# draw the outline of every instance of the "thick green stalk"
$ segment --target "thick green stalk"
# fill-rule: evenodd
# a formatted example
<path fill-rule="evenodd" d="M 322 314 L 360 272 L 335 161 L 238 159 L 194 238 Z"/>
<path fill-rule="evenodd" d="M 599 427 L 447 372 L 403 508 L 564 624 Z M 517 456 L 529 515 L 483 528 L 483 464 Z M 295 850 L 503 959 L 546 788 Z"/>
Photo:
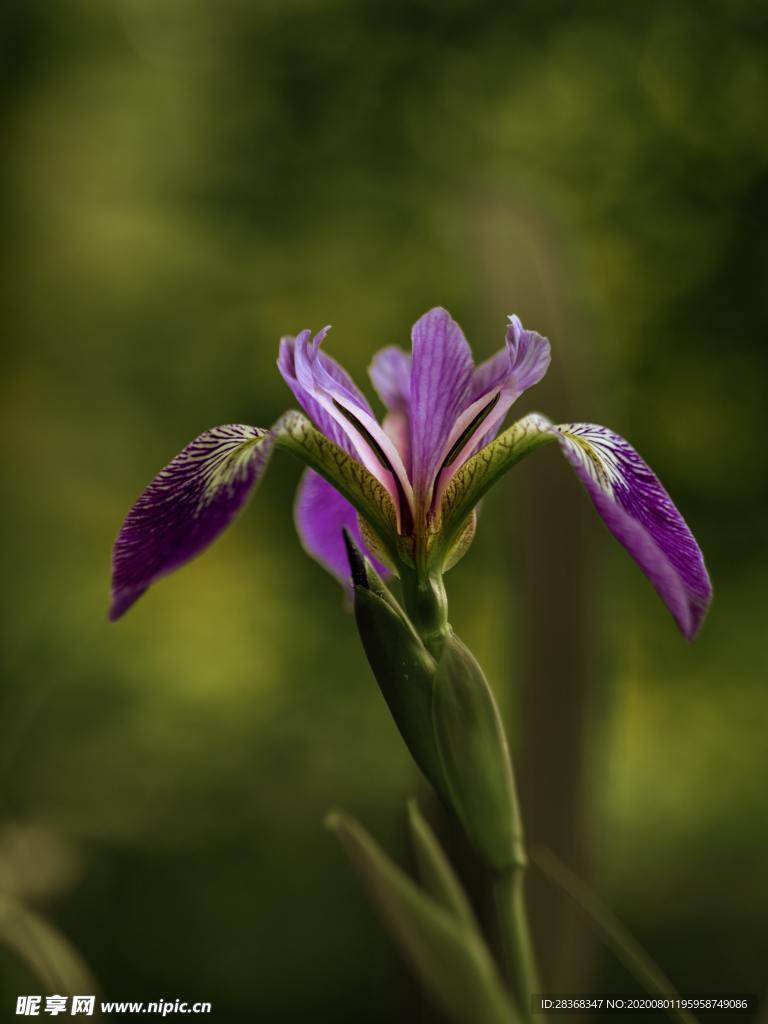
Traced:
<path fill-rule="evenodd" d="M 422 641 L 433 656 L 439 657 L 444 642 L 452 630 L 448 621 L 448 602 L 442 575 L 438 574 L 427 577 L 402 569 L 401 576 L 404 603 L 410 620 L 417 631 Z"/>
<path fill-rule="evenodd" d="M 540 990 L 523 891 L 527 858 L 524 850 L 521 817 L 509 750 L 494 695 L 474 657 L 453 633 L 448 620 L 448 604 L 441 573 L 426 578 L 402 573 L 403 593 L 408 615 L 426 647 L 438 662 L 433 692 L 433 722 L 441 768 L 437 775 L 442 793 L 488 872 L 493 897 L 495 942 L 500 969 L 517 996 L 527 1019 L 531 1012 L 531 994 Z"/>

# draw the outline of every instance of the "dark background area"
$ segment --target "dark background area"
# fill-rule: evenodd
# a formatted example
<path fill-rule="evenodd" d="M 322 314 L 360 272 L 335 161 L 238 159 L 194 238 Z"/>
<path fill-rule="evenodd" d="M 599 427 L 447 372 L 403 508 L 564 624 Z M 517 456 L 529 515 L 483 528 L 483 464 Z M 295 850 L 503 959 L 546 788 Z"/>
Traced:
<path fill-rule="evenodd" d="M 482 359 L 500 346 L 508 312 L 552 339 L 553 371 L 517 409 L 607 424 L 629 438 L 659 473 L 701 542 L 716 586 L 716 603 L 698 641 L 686 645 L 646 581 L 606 532 L 556 451 L 540 452 L 488 496 L 473 550 L 447 579 L 454 625 L 485 665 L 507 714 L 532 846 L 548 844 L 585 876 L 684 991 L 762 992 L 768 936 L 764 626 L 766 469 L 764 430 L 768 280 L 768 10 L 763 2 L 582 3 L 289 0 L 30 0 L 2 5 L 0 223 L 2 227 L 4 632 L 0 724 L 0 892 L 38 910 L 74 943 L 109 998 L 210 999 L 217 1019 L 293 1022 L 427 1020 L 419 995 L 322 820 L 331 805 L 352 811 L 406 863 L 403 802 L 422 787 L 372 681 L 336 583 L 302 553 L 289 515 L 300 467 L 277 458 L 246 516 L 201 560 L 157 587 L 117 626 L 106 623 L 110 547 L 122 517 L 147 480 L 194 435 L 221 422 L 271 424 L 293 400 L 274 368 L 279 335 L 334 323 L 327 346 L 361 382 L 376 347 L 407 343 L 411 323 L 432 304 L 448 306 Z M 530 890 L 548 985 L 626 991 L 635 987 L 534 871 Z M 0 997 L 10 1018 L 16 994 L 42 989 L 11 951 L 0 950 Z"/>

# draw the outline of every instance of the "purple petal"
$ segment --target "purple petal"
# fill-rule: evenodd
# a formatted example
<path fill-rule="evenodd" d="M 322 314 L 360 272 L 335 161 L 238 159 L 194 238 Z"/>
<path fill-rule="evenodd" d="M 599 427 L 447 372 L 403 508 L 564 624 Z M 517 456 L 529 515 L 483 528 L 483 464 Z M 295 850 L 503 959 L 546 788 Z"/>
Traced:
<path fill-rule="evenodd" d="M 492 440 L 496 435 L 508 410 L 521 394 L 538 383 L 546 373 L 551 359 L 550 343 L 546 338 L 533 331 L 525 330 L 519 318 L 512 314 L 505 338 L 505 348 L 477 368 L 473 376 L 472 393 L 473 405 L 498 393 L 500 399 L 461 454 L 461 462 Z"/>
<path fill-rule="evenodd" d="M 712 587 L 700 550 L 690 530 L 665 489 L 649 467 L 625 439 L 604 427 L 591 424 L 569 424 L 553 427 L 564 454 L 587 489 L 599 513 L 618 540 L 628 551 L 652 583 L 672 614 L 682 633 L 689 639 L 698 631 L 711 599 Z"/>
<path fill-rule="evenodd" d="M 412 477 L 415 490 L 423 500 L 429 498 L 431 487 L 443 460 L 447 443 L 457 419 L 466 406 L 470 393 L 473 369 L 471 350 L 460 328 L 444 308 L 434 308 L 415 322 L 412 333 L 413 365 L 411 383 L 411 433 Z"/>
<path fill-rule="evenodd" d="M 470 402 L 457 418 L 441 455 L 441 473 L 436 501 L 439 502 L 450 479 L 466 460 L 494 439 L 510 407 L 523 392 L 537 383 L 545 374 L 550 362 L 550 345 L 548 340 L 535 332 L 525 330 L 517 316 L 511 316 L 503 349 L 478 367 L 473 374 Z"/>
<path fill-rule="evenodd" d="M 506 343 L 505 346 L 484 362 L 477 366 L 473 374 L 471 393 L 471 400 L 475 401 L 483 395 L 501 386 L 511 373 L 512 367 L 510 346 Z"/>
<path fill-rule="evenodd" d="M 399 347 L 389 346 L 376 353 L 369 368 L 369 375 L 382 401 L 389 411 L 402 411 L 407 412 L 410 406 L 412 361 L 411 355 Z"/>
<path fill-rule="evenodd" d="M 410 354 L 395 346 L 381 349 L 375 356 L 369 368 L 369 374 L 376 390 L 388 411 L 383 421 L 384 430 L 392 440 L 401 456 L 409 477 L 411 472 L 410 430 L 410 404 L 412 359 Z"/>
<path fill-rule="evenodd" d="M 154 581 L 181 566 L 203 550 L 225 529 L 247 502 L 266 466 L 274 442 L 269 431 L 243 425 L 224 425 L 203 433 L 186 447 L 152 481 L 127 515 L 114 546 L 111 619 L 118 619 Z"/>
<path fill-rule="evenodd" d="M 370 553 L 361 535 L 357 513 L 353 506 L 336 491 L 334 487 L 312 470 L 307 470 L 303 475 L 296 498 L 295 513 L 296 527 L 305 550 L 325 568 L 342 582 L 347 584 L 349 577 L 349 562 L 344 543 L 342 529 L 347 529 L 381 575 L 387 576 L 390 572 Z"/>
<path fill-rule="evenodd" d="M 346 432 L 338 423 L 336 419 L 328 413 L 313 395 L 311 390 L 303 386 L 298 379 L 296 365 L 296 346 L 306 342 L 310 336 L 311 331 L 305 330 L 296 338 L 286 336 L 281 339 L 277 366 L 282 376 L 309 417 L 322 432 L 349 454 L 355 456 L 355 449 Z M 352 379 L 340 365 L 324 352 L 320 351 L 318 357 L 330 377 L 334 379 L 348 392 L 354 394 L 357 401 L 364 409 L 367 405 L 364 395 L 357 388 Z M 327 327 L 316 336 L 321 341 L 329 331 Z"/>
<path fill-rule="evenodd" d="M 325 328 L 310 342 L 310 331 L 304 331 L 293 340 L 283 338 L 278 365 L 284 377 L 307 412 L 321 430 L 365 466 L 390 494 L 401 521 L 407 511 L 401 505 L 411 506 L 411 485 L 401 456 L 392 440 L 377 421 L 368 403 L 343 369 L 319 349 L 329 328 Z"/>
<path fill-rule="evenodd" d="M 538 333 L 524 329 L 519 318 L 513 314 L 509 319 L 510 323 L 506 333 L 506 344 L 509 351 L 515 389 L 519 395 L 539 382 L 545 374 L 549 366 L 551 357 L 549 341 Z"/>

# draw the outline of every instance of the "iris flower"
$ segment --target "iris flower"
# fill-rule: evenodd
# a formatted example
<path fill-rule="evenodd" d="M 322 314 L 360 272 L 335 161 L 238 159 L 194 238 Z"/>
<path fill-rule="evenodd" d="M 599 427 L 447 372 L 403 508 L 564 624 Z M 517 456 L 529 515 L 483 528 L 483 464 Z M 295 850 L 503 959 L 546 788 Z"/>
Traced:
<path fill-rule="evenodd" d="M 443 308 L 424 314 L 413 326 L 411 353 L 392 346 L 377 352 L 370 367 L 371 380 L 387 411 L 382 423 L 347 372 L 322 349 L 329 327 L 312 337 L 309 329 L 281 341 L 277 367 L 305 413 L 287 412 L 270 430 L 237 424 L 217 427 L 198 436 L 150 483 L 127 516 L 115 544 L 111 619 L 120 617 L 154 581 L 181 566 L 208 546 L 238 514 L 254 491 L 276 446 L 290 451 L 308 466 L 300 485 L 296 505 L 296 525 L 306 551 L 345 583 L 349 572 L 342 531 L 347 528 L 381 573 L 391 572 L 418 585 L 438 578 L 464 554 L 474 535 L 477 505 L 488 489 L 520 458 L 548 442 L 556 442 L 586 489 L 599 515 L 648 577 L 686 638 L 696 634 L 711 599 L 711 586 L 701 553 L 692 533 L 657 477 L 625 439 L 605 427 L 587 423 L 555 424 L 539 414 L 531 414 L 498 433 L 514 400 L 544 377 L 550 361 L 550 342 L 510 316 L 503 349 L 477 367 L 461 328 Z"/>

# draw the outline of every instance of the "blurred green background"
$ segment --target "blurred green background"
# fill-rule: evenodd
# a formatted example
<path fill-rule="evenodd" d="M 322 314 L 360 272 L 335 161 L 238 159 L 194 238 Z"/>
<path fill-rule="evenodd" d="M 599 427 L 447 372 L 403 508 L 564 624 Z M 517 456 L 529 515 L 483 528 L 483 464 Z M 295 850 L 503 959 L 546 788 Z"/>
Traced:
<path fill-rule="evenodd" d="M 552 338 L 553 371 L 518 409 L 608 424 L 631 439 L 662 477 L 701 542 L 716 586 L 716 602 L 699 640 L 687 646 L 646 581 L 607 533 L 557 452 L 547 449 L 519 468 L 487 499 L 475 547 L 448 579 L 454 625 L 487 668 L 508 716 L 532 846 L 550 845 L 610 903 L 683 991 L 762 991 L 768 921 L 764 633 L 766 457 L 763 429 L 768 318 L 768 6 L 753 0 L 630 3 L 437 0 L 28 0 L 2 5 L 2 203 L 3 393 L 4 675 L 0 699 L 0 889 L 45 914 L 81 952 L 109 998 L 210 999 L 218 1020 L 373 1022 L 432 1019 L 321 818 L 331 805 L 351 810 L 406 864 L 403 799 L 422 789 L 364 661 L 336 584 L 300 550 L 289 515 L 300 467 L 279 457 L 245 517 L 203 558 L 153 590 L 117 626 L 106 623 L 110 546 L 123 515 L 149 478 L 195 434 L 222 422 L 269 424 L 293 401 L 273 366 L 280 334 L 334 323 L 327 347 L 362 381 L 374 348 L 407 341 L 412 320 L 435 303 L 449 307 L 482 359 L 500 346 L 507 312 Z M 634 986 L 534 870 L 530 890 L 548 987 L 630 991 Z M 0 951 L 0 997 L 10 1016 L 16 995 L 41 989 L 18 959 Z"/>

